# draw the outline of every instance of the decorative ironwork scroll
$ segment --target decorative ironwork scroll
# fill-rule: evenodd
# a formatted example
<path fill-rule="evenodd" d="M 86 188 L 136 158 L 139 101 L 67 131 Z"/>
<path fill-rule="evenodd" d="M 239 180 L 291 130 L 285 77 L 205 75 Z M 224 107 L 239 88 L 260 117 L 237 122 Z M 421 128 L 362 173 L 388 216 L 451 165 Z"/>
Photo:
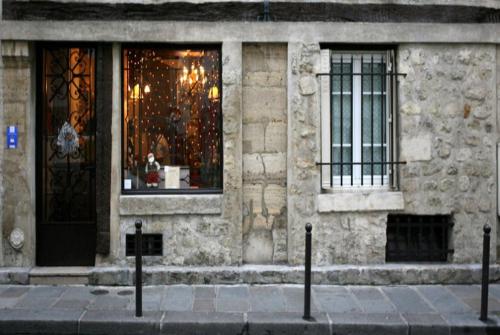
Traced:
<path fill-rule="evenodd" d="M 95 48 L 80 48 L 54 47 L 43 49 L 43 112 L 42 163 L 43 175 L 42 180 L 44 223 L 63 223 L 74 222 L 89 223 L 95 221 L 95 135 Z"/>

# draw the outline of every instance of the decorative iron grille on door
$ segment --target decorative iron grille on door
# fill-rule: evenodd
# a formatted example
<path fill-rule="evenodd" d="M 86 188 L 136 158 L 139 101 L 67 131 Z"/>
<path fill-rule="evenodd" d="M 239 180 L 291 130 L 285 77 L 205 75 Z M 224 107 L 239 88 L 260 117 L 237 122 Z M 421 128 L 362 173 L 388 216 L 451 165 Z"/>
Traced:
<path fill-rule="evenodd" d="M 37 234 L 38 244 L 37 253 L 39 262 L 48 265 L 63 265 L 60 261 L 61 257 L 68 257 L 73 260 L 71 265 L 83 265 L 93 263 L 95 248 L 95 231 L 96 213 L 95 193 L 96 157 L 95 84 L 95 49 L 86 47 L 63 47 L 56 46 L 43 48 L 41 52 L 42 61 L 41 86 L 41 94 L 39 98 L 38 121 L 38 189 Z"/>

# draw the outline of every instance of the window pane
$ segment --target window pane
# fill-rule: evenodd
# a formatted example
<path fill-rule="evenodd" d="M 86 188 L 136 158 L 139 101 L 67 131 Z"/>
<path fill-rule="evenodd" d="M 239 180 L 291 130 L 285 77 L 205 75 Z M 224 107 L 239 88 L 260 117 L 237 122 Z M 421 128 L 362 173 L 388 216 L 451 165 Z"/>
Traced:
<path fill-rule="evenodd" d="M 342 161 L 345 163 L 349 163 L 352 162 L 352 157 L 351 155 L 352 151 L 350 147 L 344 147 L 342 151 L 343 153 Z M 335 163 L 339 163 L 341 162 L 340 151 L 341 153 L 340 147 L 334 147 L 333 152 L 333 162 Z M 350 176 L 351 174 L 351 164 L 347 164 L 343 166 L 343 176 Z M 335 176 L 340 176 L 340 165 L 336 165 L 332 168 L 334 169 L 333 171 Z"/>
<path fill-rule="evenodd" d="M 378 144 L 378 146 L 374 146 L 373 151 L 373 162 L 378 164 L 373 164 L 373 175 L 380 175 L 382 170 L 386 174 L 386 166 L 383 166 L 383 170 L 380 162 L 385 162 L 385 157 L 381 156 L 386 152 L 385 148 L 382 149 Z M 371 146 L 365 146 L 363 149 L 363 161 L 368 163 L 372 162 L 372 151 Z M 371 175 L 372 168 L 371 164 L 367 164 L 363 166 L 363 173 L 366 177 L 366 175 Z"/>
<path fill-rule="evenodd" d="M 371 144 L 372 138 L 372 97 L 371 95 L 363 95 L 363 127 L 362 131 L 363 135 L 363 142 Z M 373 95 L 373 143 L 380 143 L 382 136 L 382 122 L 386 123 L 382 118 L 382 101 L 380 95 Z"/>
<path fill-rule="evenodd" d="M 124 112 L 123 119 L 123 163 L 124 189 L 147 190 L 189 188 L 221 188 L 221 126 L 222 122 L 220 96 L 220 53 L 218 49 L 209 48 L 199 49 L 174 49 L 166 47 L 145 48 L 136 47 L 123 49 L 124 77 L 123 82 Z"/>
<path fill-rule="evenodd" d="M 332 70 L 333 74 L 340 74 L 338 75 L 332 75 L 332 91 L 338 93 L 341 89 L 341 77 L 342 79 L 342 92 L 351 92 L 351 84 L 352 76 L 349 74 L 353 72 L 352 71 L 351 63 L 346 63 L 346 60 L 350 62 L 350 58 L 346 59 L 342 65 L 343 71 L 341 71 L 341 63 L 332 63 Z M 341 73 L 346 75 L 340 75 Z"/>
<path fill-rule="evenodd" d="M 366 92 L 371 92 L 372 88 L 372 81 L 373 83 L 373 91 L 379 93 L 383 88 L 382 84 L 385 79 L 385 64 L 380 62 L 376 63 L 374 59 L 373 68 L 373 72 L 371 67 L 371 63 L 365 59 L 362 68 L 363 78 L 363 90 L 366 94 Z"/>
<path fill-rule="evenodd" d="M 352 132 L 351 123 L 351 95 L 342 96 L 343 103 L 342 107 L 340 103 L 341 100 L 339 95 L 332 96 L 333 119 L 333 123 L 332 127 L 333 133 L 333 143 L 340 144 L 340 125 L 343 124 L 342 131 L 343 144 L 349 144 L 351 141 L 351 130 Z M 341 120 L 341 113 L 342 115 L 342 123 Z"/>

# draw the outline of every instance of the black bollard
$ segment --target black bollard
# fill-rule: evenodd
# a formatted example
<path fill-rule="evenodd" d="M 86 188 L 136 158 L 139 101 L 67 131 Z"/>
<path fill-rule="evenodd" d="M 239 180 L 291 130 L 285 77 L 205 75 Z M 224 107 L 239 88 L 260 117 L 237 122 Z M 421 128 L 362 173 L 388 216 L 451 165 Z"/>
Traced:
<path fill-rule="evenodd" d="M 305 264 L 304 297 L 304 311 L 303 320 L 311 320 L 311 311 L 310 313 L 311 301 L 311 249 L 312 225 L 309 223 L 307 223 L 305 229 L 306 229 L 305 252 Z"/>
<path fill-rule="evenodd" d="M 484 233 L 483 242 L 483 252 L 482 275 L 481 300 L 481 304 L 480 319 L 482 321 L 487 321 L 488 317 L 487 318 L 488 310 L 488 302 L 489 268 L 490 244 L 490 237 L 491 227 L 486 223 L 483 228 Z"/>
<path fill-rule="evenodd" d="M 136 317 L 142 317 L 142 221 L 138 219 L 135 223 L 136 230 L 135 241 L 135 245 L 136 251 L 135 249 L 136 259 L 136 282 L 135 280 L 136 288 Z"/>

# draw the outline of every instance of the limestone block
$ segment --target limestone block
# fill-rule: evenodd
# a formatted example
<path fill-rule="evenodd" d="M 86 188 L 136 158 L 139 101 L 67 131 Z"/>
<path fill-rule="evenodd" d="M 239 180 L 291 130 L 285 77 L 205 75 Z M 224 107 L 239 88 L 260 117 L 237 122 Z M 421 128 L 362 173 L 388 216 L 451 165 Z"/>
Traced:
<path fill-rule="evenodd" d="M 338 212 L 383 211 L 394 210 L 404 210 L 404 200 L 402 192 L 376 192 L 370 191 L 365 193 L 358 192 L 346 193 L 321 194 L 317 196 L 318 206 L 319 213 Z"/>
<path fill-rule="evenodd" d="M 300 94 L 306 96 L 314 94 L 317 90 L 317 82 L 315 76 L 311 76 L 307 75 L 309 76 L 304 76 L 300 78 L 299 83 L 299 88 Z"/>
<path fill-rule="evenodd" d="M 24 41 L 13 41 L 5 40 L 7 41 L 2 41 L 1 48 L 1 52 L 3 57 L 28 57 L 29 55 L 29 47 L 28 42 Z"/>
<path fill-rule="evenodd" d="M 260 122 L 264 120 L 273 121 L 286 121 L 286 91 L 282 88 L 269 88 L 253 87 L 243 89 L 243 106 L 244 110 L 243 123 Z"/>
<path fill-rule="evenodd" d="M 269 44 L 245 44 L 243 47 L 243 57 L 244 71 L 247 72 L 269 71 L 286 72 L 287 58 L 287 49 L 285 44 Z"/>
<path fill-rule="evenodd" d="M 3 94 L 5 102 L 27 102 L 30 97 L 29 93 L 30 85 L 30 72 L 29 68 L 5 68 L 3 71 L 4 78 L 2 83 L 3 87 Z"/>
<path fill-rule="evenodd" d="M 244 206 L 250 211 L 247 215 L 251 215 L 255 213 L 262 213 L 262 185 L 258 184 L 251 184 L 243 183 L 243 198 Z"/>
<path fill-rule="evenodd" d="M 432 139 L 430 135 L 423 135 L 416 137 L 403 137 L 400 144 L 401 152 L 401 160 L 409 162 L 414 161 L 429 161 L 432 157 L 431 153 L 432 143 Z"/>
<path fill-rule="evenodd" d="M 249 263 L 260 263 L 260 264 L 272 262 L 273 248 L 273 239 L 272 232 L 269 230 L 260 229 L 251 231 L 244 242 L 243 261 Z"/>
<path fill-rule="evenodd" d="M 279 215 L 286 206 L 286 187 L 279 185 L 273 184 L 269 184 L 264 190 L 264 202 L 266 207 L 269 214 L 274 215 Z"/>
<path fill-rule="evenodd" d="M 286 179 L 286 153 L 277 153 L 269 154 L 265 153 L 267 154 L 262 154 L 262 159 L 265 171 L 266 177 L 276 179 Z"/>
<path fill-rule="evenodd" d="M 265 130 L 265 152 L 285 152 L 287 143 L 287 124 L 284 122 L 270 122 L 267 126 Z"/>
<path fill-rule="evenodd" d="M 286 87 L 286 72 L 249 72 L 245 74 L 243 80 L 243 87 L 278 87 L 282 88 Z"/>
<path fill-rule="evenodd" d="M 264 172 L 264 165 L 263 160 L 261 154 L 243 154 L 243 179 L 248 181 L 257 179 L 261 179 L 265 177 Z"/>
<path fill-rule="evenodd" d="M 261 123 L 247 123 L 243 125 L 243 153 L 256 153 L 264 151 L 265 129 L 265 124 Z"/>
<path fill-rule="evenodd" d="M 124 195 L 120 196 L 120 215 L 149 215 L 151 214 L 160 215 L 187 214 L 220 214 L 222 209 L 222 195 L 211 195 L 206 194 L 202 195 L 142 195 L 138 196 L 130 195 Z"/>
<path fill-rule="evenodd" d="M 415 102 L 409 102 L 401 106 L 401 113 L 408 115 L 412 115 L 419 114 L 421 113 L 421 109 L 419 105 L 414 103 Z"/>

